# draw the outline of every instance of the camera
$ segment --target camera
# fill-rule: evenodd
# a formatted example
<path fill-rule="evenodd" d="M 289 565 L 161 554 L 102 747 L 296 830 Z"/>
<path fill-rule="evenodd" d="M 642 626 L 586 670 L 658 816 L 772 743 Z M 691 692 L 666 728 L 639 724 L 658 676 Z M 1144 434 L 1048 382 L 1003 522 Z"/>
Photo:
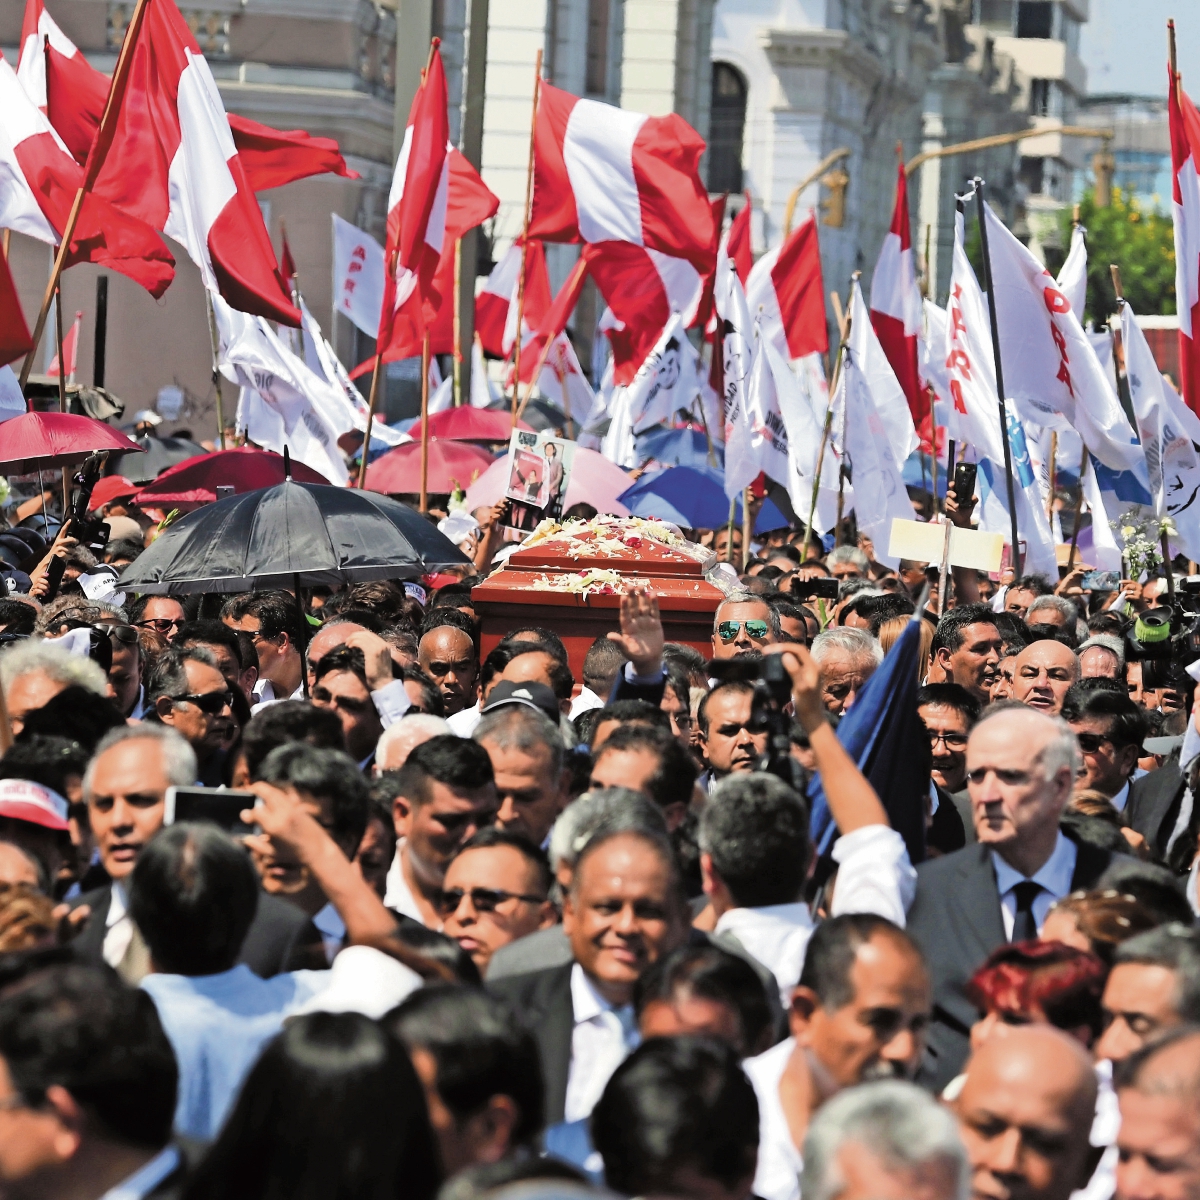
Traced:
<path fill-rule="evenodd" d="M 80 545 L 85 546 L 94 554 L 101 558 L 109 539 L 110 527 L 100 516 L 89 516 L 90 499 L 95 486 L 99 479 L 106 455 L 94 452 L 83 463 L 73 479 L 75 490 L 74 499 L 68 515 L 71 525 L 70 532 Z"/>
<path fill-rule="evenodd" d="M 840 582 L 835 578 L 818 577 L 812 579 L 804 580 L 792 578 L 790 586 L 793 598 L 800 601 L 816 598 L 837 601 Z"/>
<path fill-rule="evenodd" d="M 1176 604 L 1149 610 L 1139 615 L 1125 637 L 1126 655 L 1129 660 L 1141 662 L 1143 687 L 1150 690 L 1180 686 L 1180 678 L 1185 668 L 1200 658 L 1200 578 L 1185 580 L 1176 595 Z"/>

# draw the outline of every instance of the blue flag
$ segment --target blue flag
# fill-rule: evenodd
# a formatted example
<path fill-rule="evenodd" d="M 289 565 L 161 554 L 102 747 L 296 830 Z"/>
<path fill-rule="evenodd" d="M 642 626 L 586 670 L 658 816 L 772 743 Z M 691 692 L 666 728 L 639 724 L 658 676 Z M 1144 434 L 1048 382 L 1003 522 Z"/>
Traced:
<path fill-rule="evenodd" d="M 891 825 L 904 838 L 912 863 L 922 861 L 925 855 L 925 801 L 930 785 L 927 735 L 916 708 L 921 618 L 916 616 L 889 650 L 883 662 L 858 693 L 855 702 L 838 726 L 837 737 L 882 800 Z M 826 853 L 838 835 L 819 774 L 813 773 L 808 786 L 811 837 L 820 853 Z"/>

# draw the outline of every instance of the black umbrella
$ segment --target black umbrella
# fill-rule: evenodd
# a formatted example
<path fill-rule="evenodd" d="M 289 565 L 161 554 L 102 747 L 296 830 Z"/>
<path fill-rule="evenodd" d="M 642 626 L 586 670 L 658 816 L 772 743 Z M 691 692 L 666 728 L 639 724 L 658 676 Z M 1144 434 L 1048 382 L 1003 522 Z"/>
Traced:
<path fill-rule="evenodd" d="M 141 594 L 167 595 L 353 583 L 383 579 L 414 579 L 445 566 L 470 562 L 429 520 L 405 504 L 373 492 L 337 486 L 300 483 L 289 478 L 281 484 L 229 497 L 201 507 L 172 524 L 121 574 L 120 587 Z"/>
<path fill-rule="evenodd" d="M 203 446 L 187 438 L 142 436 L 132 438 L 143 449 L 144 453 L 129 452 L 125 454 L 110 455 L 104 474 L 121 474 L 136 484 L 143 485 L 153 482 L 162 471 L 179 463 L 209 453 Z"/>

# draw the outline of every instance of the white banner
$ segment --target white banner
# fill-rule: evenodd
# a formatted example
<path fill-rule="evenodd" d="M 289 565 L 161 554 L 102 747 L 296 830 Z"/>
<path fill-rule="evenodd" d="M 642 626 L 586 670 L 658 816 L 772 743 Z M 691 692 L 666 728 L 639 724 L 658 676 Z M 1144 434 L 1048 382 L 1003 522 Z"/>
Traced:
<path fill-rule="evenodd" d="M 383 247 L 368 234 L 334 213 L 332 217 L 333 227 L 333 273 L 332 286 L 336 311 L 347 317 L 364 333 L 373 338 L 378 335 L 384 292 L 385 272 Z"/>

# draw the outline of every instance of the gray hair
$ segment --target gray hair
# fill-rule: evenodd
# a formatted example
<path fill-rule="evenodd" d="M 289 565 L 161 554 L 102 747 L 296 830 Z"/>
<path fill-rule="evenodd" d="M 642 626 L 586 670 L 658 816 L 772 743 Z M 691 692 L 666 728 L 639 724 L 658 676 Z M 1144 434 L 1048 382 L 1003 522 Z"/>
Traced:
<path fill-rule="evenodd" d="M 1082 765 L 1082 761 L 1077 738 L 1067 722 L 1062 717 L 1041 712 L 1016 701 L 1008 701 L 989 707 L 972 729 L 972 737 L 984 724 L 1012 713 L 1019 713 L 1032 719 L 1050 724 L 1052 731 L 1042 752 L 1041 760 L 1046 780 L 1052 779 L 1063 767 L 1068 767 L 1074 780 Z"/>
<path fill-rule="evenodd" d="M 835 565 L 847 563 L 855 566 L 864 576 L 869 572 L 870 562 L 865 552 L 854 546 L 844 545 L 834 548 L 825 558 L 825 565 L 830 569 Z"/>
<path fill-rule="evenodd" d="M 434 737 L 453 734 L 453 729 L 445 719 L 431 714 L 416 713 L 406 716 L 384 729 L 377 742 L 375 757 L 377 763 L 384 760 L 393 743 L 405 741 L 411 743 L 409 752 L 419 744 Z M 400 768 L 396 766 L 387 768 L 393 770 Z"/>
<path fill-rule="evenodd" d="M 970 1166 L 953 1116 L 923 1090 L 907 1082 L 892 1080 L 869 1083 L 842 1091 L 819 1109 L 809 1126 L 804 1144 L 801 1193 L 805 1200 L 833 1200 L 846 1187 L 837 1163 L 839 1150 L 848 1143 L 881 1160 L 885 1166 L 912 1169 L 940 1159 L 953 1167 L 956 1177 L 955 1200 L 965 1200 L 969 1190 Z"/>
<path fill-rule="evenodd" d="M 1076 606 L 1069 600 L 1064 597 L 1051 594 L 1039 596 L 1031 603 L 1026 613 L 1025 619 L 1027 624 L 1036 624 L 1032 619 L 1035 613 L 1042 610 L 1052 610 L 1060 614 L 1066 623 L 1065 627 L 1074 633 L 1076 624 L 1079 618 Z"/>
<path fill-rule="evenodd" d="M 782 641 L 782 629 L 777 611 L 771 606 L 767 604 L 763 596 L 744 590 L 730 592 L 721 602 L 714 613 L 713 624 L 713 632 L 716 633 L 720 620 L 720 614 L 723 607 L 734 604 L 753 604 L 762 605 L 767 611 L 766 619 L 773 639 L 777 641 Z"/>
<path fill-rule="evenodd" d="M 101 602 L 90 602 L 82 594 L 68 594 L 57 598 L 41 608 L 33 629 L 36 635 L 43 635 L 60 625 L 64 619 L 73 618 L 90 624 L 116 617 L 121 623 L 127 620 L 123 606 Z"/>
<path fill-rule="evenodd" d="M 837 651 L 842 651 L 856 661 L 870 661 L 873 671 L 883 662 L 884 652 L 878 640 L 865 630 L 846 626 L 834 626 L 822 632 L 812 641 L 811 653 L 813 658 L 819 665 Z"/>
<path fill-rule="evenodd" d="M 659 806 L 640 792 L 621 787 L 611 787 L 587 792 L 568 805 L 558 817 L 551 832 L 548 851 L 552 868 L 556 873 L 561 863 L 573 867 L 583 849 L 597 835 L 626 832 L 633 832 L 660 839 L 667 837 L 665 820 Z"/>
<path fill-rule="evenodd" d="M 549 751 L 550 759 L 549 774 L 554 780 L 562 770 L 566 747 L 559 728 L 541 711 L 523 704 L 505 704 L 496 710 L 483 715 L 471 736 L 478 743 L 491 742 L 501 749 L 531 753 L 545 746 Z"/>
<path fill-rule="evenodd" d="M 80 686 L 101 696 L 107 692 L 107 678 L 101 667 L 90 658 L 73 654 L 51 641 L 30 639 L 18 643 L 0 654 L 0 683 L 7 691 L 18 677 L 33 674 L 43 674 L 65 687 Z"/>
<path fill-rule="evenodd" d="M 1126 663 L 1124 644 L 1120 639 L 1110 635 L 1098 634 L 1088 638 L 1079 645 L 1077 652 L 1077 657 L 1081 657 L 1084 651 L 1093 648 L 1100 648 L 1112 654 L 1117 658 L 1120 669 L 1124 670 Z"/>
<path fill-rule="evenodd" d="M 101 756 L 114 747 L 129 741 L 141 740 L 158 742 L 163 758 L 163 763 L 169 786 L 190 787 L 195 785 L 198 774 L 197 757 L 190 744 L 170 726 L 149 722 L 114 728 L 102 738 L 86 768 L 82 785 L 85 800 L 90 800 L 96 764 Z"/>
<path fill-rule="evenodd" d="M 1173 972 L 1176 978 L 1174 1005 L 1177 1016 L 1183 1022 L 1200 1023 L 1200 932 L 1178 922 L 1172 922 L 1136 935 L 1117 946 L 1113 965 L 1138 964 L 1162 967 Z"/>

